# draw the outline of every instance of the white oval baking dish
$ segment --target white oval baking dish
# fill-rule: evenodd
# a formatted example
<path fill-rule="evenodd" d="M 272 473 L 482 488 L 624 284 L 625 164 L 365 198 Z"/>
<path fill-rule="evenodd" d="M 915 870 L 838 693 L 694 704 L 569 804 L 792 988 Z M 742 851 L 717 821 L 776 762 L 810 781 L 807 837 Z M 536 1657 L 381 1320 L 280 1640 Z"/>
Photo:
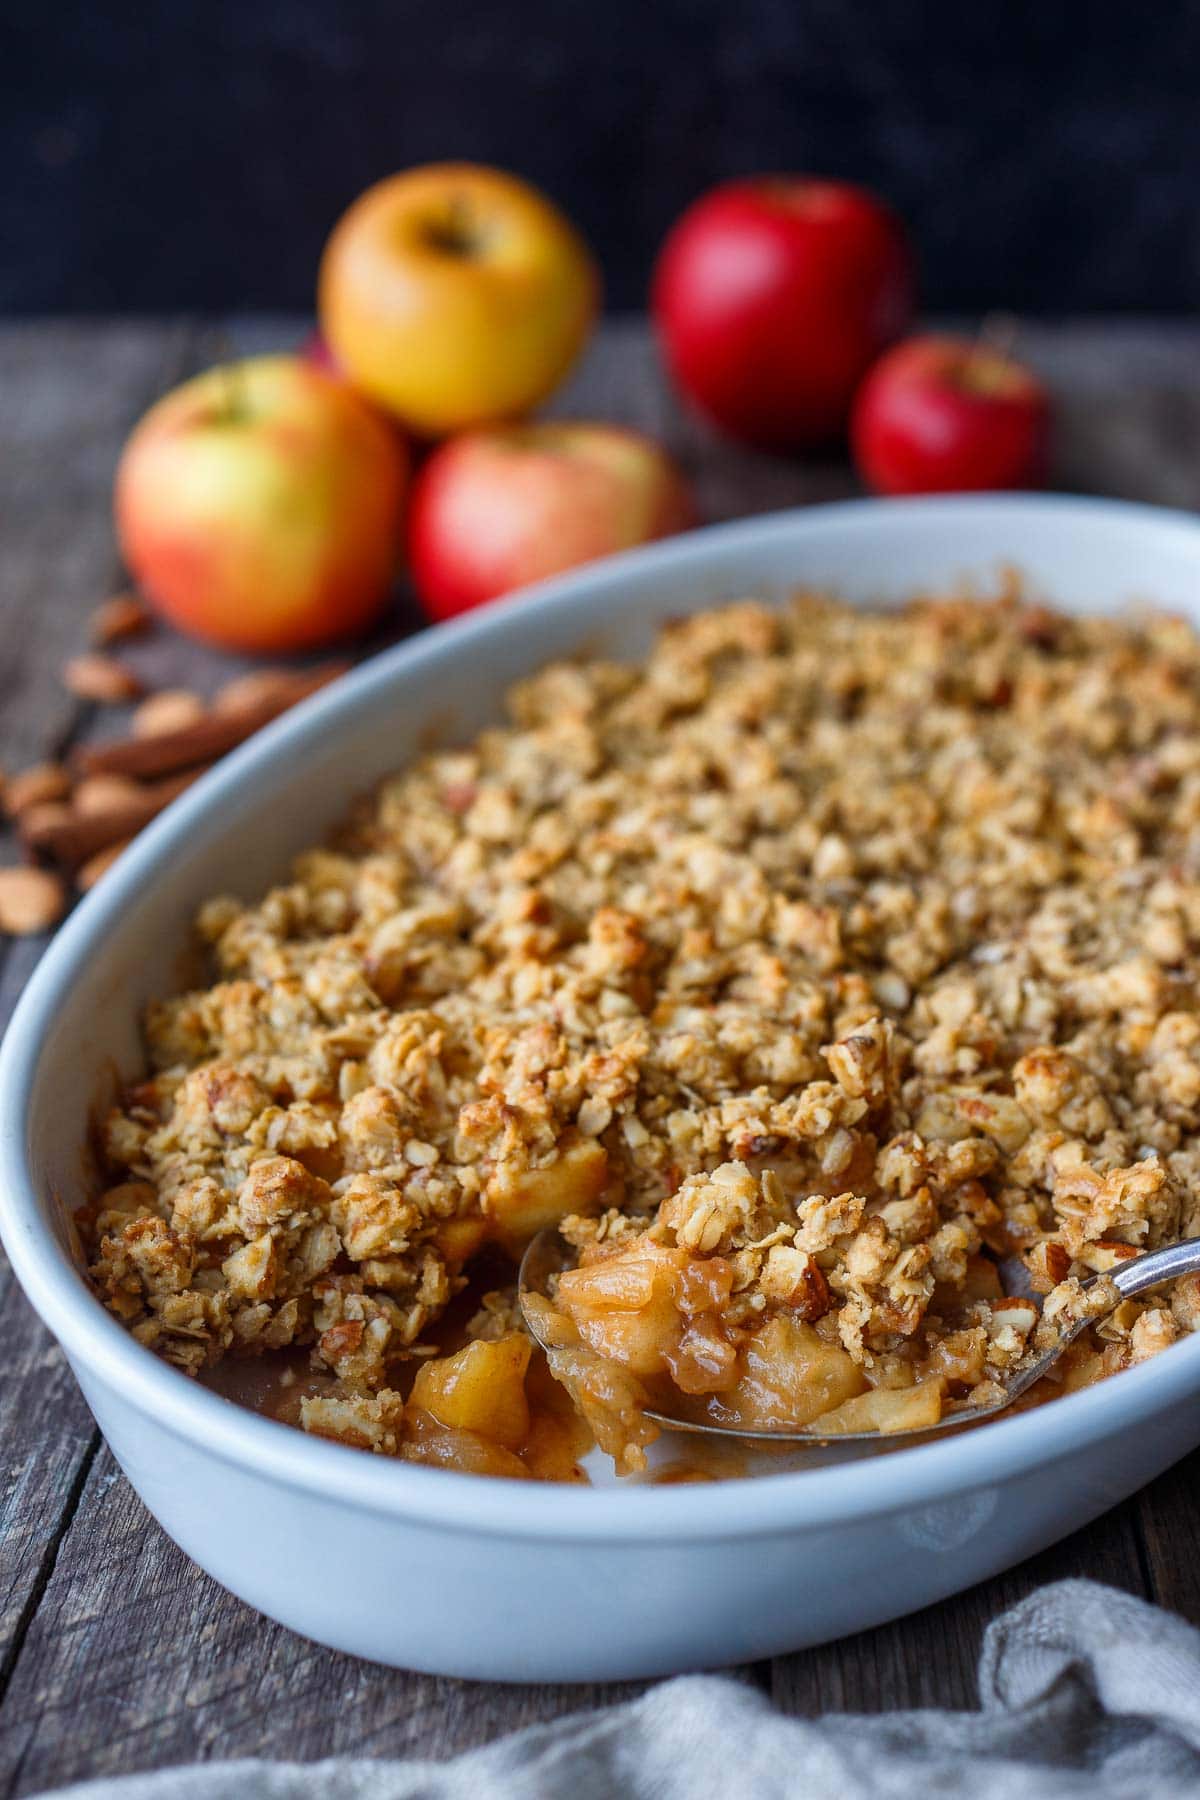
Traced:
<path fill-rule="evenodd" d="M 145 999 L 172 986 L 195 903 L 220 889 L 256 893 L 341 813 L 349 799 L 429 736 L 465 736 L 494 714 L 507 682 L 550 657 L 585 647 L 627 657 L 644 651 L 656 621 L 736 594 L 828 585 L 859 601 L 891 598 L 966 574 L 985 581 L 1010 562 L 1057 603 L 1082 612 L 1148 600 L 1200 619 L 1200 525 L 1169 513 L 1097 500 L 986 497 L 838 505 L 713 528 L 601 563 L 389 651 L 270 728 L 212 772 L 142 836 L 60 932 L 27 988 L 0 1054 L 0 1223 L 7 1251 L 34 1306 L 57 1337 L 120 1464 L 162 1526 L 211 1574 L 260 1610 L 319 1641 L 384 1662 L 452 1675 L 514 1680 L 600 1680 L 719 1665 L 816 1643 L 910 1611 L 1004 1568 L 1100 1514 L 1200 1442 L 1200 1336 L 1104 1385 L 956 1438 L 837 1466 L 703 1486 L 568 1488 L 460 1476 L 397 1463 L 309 1438 L 212 1395 L 141 1348 L 89 1294 L 73 1254 L 70 1214 L 82 1197 L 82 1149 L 89 1112 L 114 1077 L 139 1067 L 137 1017 Z"/>

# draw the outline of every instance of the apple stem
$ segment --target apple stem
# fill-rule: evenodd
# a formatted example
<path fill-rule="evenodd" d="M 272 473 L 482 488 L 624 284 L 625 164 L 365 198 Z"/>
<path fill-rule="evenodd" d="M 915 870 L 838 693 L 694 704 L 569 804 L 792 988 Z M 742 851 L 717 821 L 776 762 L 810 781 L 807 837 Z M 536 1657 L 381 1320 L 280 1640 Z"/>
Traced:
<path fill-rule="evenodd" d="M 222 407 L 219 422 L 228 425 L 238 424 L 248 416 L 244 369 L 226 332 L 221 328 L 213 336 L 213 350 L 217 360 L 213 372 L 219 377 L 222 396 Z"/>
<path fill-rule="evenodd" d="M 475 207 L 470 195 L 461 191 L 452 191 L 447 198 L 443 217 L 430 226 L 428 236 L 433 245 L 447 255 L 466 257 L 472 254 L 476 247 L 478 238 L 478 221 Z"/>
<path fill-rule="evenodd" d="M 464 245 L 469 242 L 472 234 L 472 206 L 469 197 L 464 193 L 455 191 L 450 197 L 448 206 L 451 236 Z"/>
<path fill-rule="evenodd" d="M 988 393 L 994 390 L 997 368 L 1010 361 L 1019 331 L 1019 320 L 1012 314 L 992 313 L 984 317 L 961 367 L 959 381 L 964 391 Z"/>
<path fill-rule="evenodd" d="M 997 312 L 985 315 L 979 327 L 977 335 L 977 346 L 1007 360 L 1014 354 L 1020 328 L 1020 321 L 1014 314 Z"/>
<path fill-rule="evenodd" d="M 235 425 L 245 417 L 246 410 L 245 401 L 246 391 L 242 364 L 236 360 L 221 362 L 219 368 L 224 396 L 223 422 Z"/>

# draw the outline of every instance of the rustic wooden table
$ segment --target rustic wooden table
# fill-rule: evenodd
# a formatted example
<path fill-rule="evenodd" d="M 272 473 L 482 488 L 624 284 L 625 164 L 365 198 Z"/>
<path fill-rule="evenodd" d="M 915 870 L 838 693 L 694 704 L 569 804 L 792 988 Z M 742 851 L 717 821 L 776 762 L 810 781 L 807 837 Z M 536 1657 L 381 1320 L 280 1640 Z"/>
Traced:
<path fill-rule="evenodd" d="M 310 1759 L 341 1753 L 443 1757 L 521 1725 L 637 1691 L 633 1688 L 502 1687 L 429 1678 L 359 1663 L 301 1640 L 224 1593 L 165 1538 L 115 1467 L 57 1350 L 0 1262 L 0 1790 L 14 1796 L 77 1779 L 191 1760 L 256 1755 Z M 10 771 L 116 726 L 116 715 L 74 702 L 57 681 L 64 658 L 83 646 L 89 609 L 119 582 L 107 507 L 115 453 L 133 420 L 163 388 L 227 351 L 294 345 L 306 329 L 298 320 L 181 322 L 8 324 L 0 330 L 0 760 Z M 996 1612 L 1049 1578 L 1088 1574 L 1167 1604 L 1200 1624 L 1200 1567 L 1192 1549 L 1200 1519 L 1198 1454 L 1091 1527 L 1005 1576 L 912 1618 L 828 1647 L 740 1670 L 792 1712 L 973 1704 L 975 1657 L 983 1627 Z M 1081 322 L 1027 330 L 1021 347 L 1059 392 L 1061 425 L 1054 480 L 1058 487 L 1200 508 L 1200 327 Z M 852 494 L 856 483 L 842 463 L 784 464 L 730 449 L 681 417 L 664 389 L 645 327 L 628 320 L 607 327 L 558 409 L 634 422 L 666 438 L 694 478 L 704 514 L 713 519 Z M 163 632 L 126 653 L 156 686 L 179 683 L 210 691 L 235 665 Z M 29 938 L 0 944 L 0 1022 L 6 1019 L 43 945 Z M 415 622 L 402 605 L 392 633 Z"/>

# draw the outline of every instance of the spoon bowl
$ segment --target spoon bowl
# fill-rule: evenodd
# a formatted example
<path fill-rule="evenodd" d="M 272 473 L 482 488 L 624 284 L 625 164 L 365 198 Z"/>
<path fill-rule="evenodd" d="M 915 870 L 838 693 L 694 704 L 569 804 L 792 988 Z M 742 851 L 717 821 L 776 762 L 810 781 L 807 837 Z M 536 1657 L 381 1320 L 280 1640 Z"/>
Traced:
<path fill-rule="evenodd" d="M 668 1431 L 753 1442 L 770 1442 L 825 1447 L 870 1443 L 889 1446 L 907 1442 L 918 1442 L 972 1426 L 1005 1411 L 1047 1373 L 1096 1315 L 1085 1313 L 1066 1322 L 1053 1346 L 1036 1355 L 1027 1355 L 1008 1377 L 1002 1397 L 988 1405 L 966 1408 L 943 1417 L 937 1424 L 891 1431 L 852 1431 L 823 1434 L 812 1428 L 749 1428 L 675 1416 L 652 1408 L 644 1409 L 644 1416 Z M 1200 1272 L 1200 1238 L 1193 1238 L 1130 1258 L 1102 1276 L 1096 1275 L 1080 1284 L 1085 1293 L 1102 1280 L 1109 1282 L 1117 1297 L 1113 1305 L 1183 1275 Z M 532 1239 L 523 1256 L 518 1275 L 518 1297 L 526 1327 L 544 1350 L 552 1350 L 540 1330 L 536 1308 L 527 1305 L 527 1295 L 549 1300 L 555 1276 L 574 1265 L 574 1253 L 557 1230 L 543 1230 Z"/>

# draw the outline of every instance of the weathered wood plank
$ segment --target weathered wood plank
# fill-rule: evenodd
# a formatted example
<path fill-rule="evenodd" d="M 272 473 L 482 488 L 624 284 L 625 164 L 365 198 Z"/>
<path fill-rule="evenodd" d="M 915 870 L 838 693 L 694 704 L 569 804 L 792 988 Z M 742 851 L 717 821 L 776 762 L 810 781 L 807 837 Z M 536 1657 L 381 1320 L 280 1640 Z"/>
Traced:
<path fill-rule="evenodd" d="M 992 1618 L 1044 1583 L 1070 1577 L 1089 1577 L 1149 1598 L 1141 1572 L 1135 1503 L 1130 1502 L 1016 1568 L 918 1614 L 818 1649 L 774 1661 L 771 1695 L 783 1709 L 809 1716 L 828 1711 L 873 1712 L 891 1708 L 940 1707 L 973 1708 L 977 1703 L 976 1666 L 983 1633 Z"/>
<path fill-rule="evenodd" d="M 1195 364 L 1200 335 L 1190 323 L 1086 322 L 1053 326 L 1031 326 L 1022 332 L 1021 347 L 1050 382 L 1058 405 L 1053 485 L 1067 490 L 1184 507 L 1200 505 L 1200 381 Z"/>
<path fill-rule="evenodd" d="M 509 1688 L 428 1679 L 370 1667 L 303 1642 L 226 1596 L 163 1538 L 102 1448 L 90 1466 L 87 1417 L 55 1352 L 0 1274 L 0 1331 L 8 1357 L 0 1407 L 5 1476 L 0 1522 L 10 1525 L 0 1569 L 0 1631 L 8 1631 L 10 1690 L 0 1721 L 0 1791 L 21 1793 L 81 1776 L 146 1767 L 196 1756 L 448 1753 L 533 1721 L 635 1689 Z M 58 666 L 80 644 L 87 612 L 112 578 L 107 501 L 112 462 L 124 426 L 168 378 L 229 348 L 248 352 L 297 343 L 302 320 L 233 320 L 223 333 L 175 326 L 0 327 L 0 555 L 0 756 L 11 768 L 69 737 L 113 732 L 119 716 L 75 710 L 57 686 Z M 972 1703 L 977 1643 L 986 1619 L 1039 1581 L 1085 1572 L 1141 1593 L 1146 1569 L 1157 1598 L 1200 1617 L 1200 1592 L 1184 1546 L 1194 1535 L 1196 1458 L 1130 1505 L 1017 1571 L 908 1621 L 772 1665 L 775 1698 L 794 1710 Z M 1200 501 L 1200 330 L 1133 324 L 1027 328 L 1021 346 L 1061 393 L 1057 485 L 1188 505 Z M 704 518 L 732 517 L 852 493 L 855 479 L 843 463 L 783 464 L 722 444 L 669 396 L 643 324 L 613 321 L 553 410 L 624 420 L 663 437 L 693 477 Z M 154 685 L 189 685 L 208 693 L 239 664 L 164 633 L 124 651 Z M 38 952 L 35 943 L 16 946 L 0 976 L 0 1020 Z M 402 600 L 380 637 L 412 628 L 413 607 Z M 8 1459 L 25 1429 L 26 1461 Z M 33 640 L 15 650 L 13 626 Z"/>
<path fill-rule="evenodd" d="M 225 1594 L 162 1535 L 104 1450 L 90 1472 L 84 1497 L 62 1547 L 59 1570 L 35 1619 L 0 1720 L 0 1792 L 19 1795 L 52 1783 L 216 1756 L 260 1755 L 306 1759 L 341 1753 L 444 1756 L 528 1723 L 637 1693 L 640 1687 L 508 1687 L 434 1679 L 369 1665 L 301 1640 Z"/>
<path fill-rule="evenodd" d="M 1178 1612 L 1195 1624 L 1200 1625 L 1200 1559 L 1197 1555 L 1197 1544 L 1200 1539 L 1200 1450 L 1142 1491 L 1135 1504 L 1151 1598 Z"/>
<path fill-rule="evenodd" d="M 0 593 L 0 708 L 5 766 L 12 770 L 68 738 L 78 718 L 78 705 L 57 678 L 66 656 L 81 646 L 88 614 L 117 576 L 108 505 L 116 453 L 132 421 L 182 364 L 189 333 L 187 325 L 53 325 L 6 325 L 0 333 L 0 543 L 4 562 Z"/>
<path fill-rule="evenodd" d="M 115 327 L 55 325 L 0 330 L 0 538 L 4 570 L 0 590 L 0 752 L 9 771 L 60 750 L 86 718 L 86 710 L 62 688 L 57 674 L 66 656 L 81 645 L 88 613 L 118 575 L 105 501 L 115 452 L 140 409 L 181 366 L 189 333 L 185 326 Z M 4 1690 L 32 1615 L 49 1575 L 87 1463 L 99 1439 L 58 1348 L 37 1323 L 0 1253 L 0 1341 L 4 1345 L 5 1377 L 0 1389 L 0 1695 Z M 6 1021 L 44 945 L 41 939 L 23 939 L 6 946 L 0 977 L 0 1029 Z"/>

